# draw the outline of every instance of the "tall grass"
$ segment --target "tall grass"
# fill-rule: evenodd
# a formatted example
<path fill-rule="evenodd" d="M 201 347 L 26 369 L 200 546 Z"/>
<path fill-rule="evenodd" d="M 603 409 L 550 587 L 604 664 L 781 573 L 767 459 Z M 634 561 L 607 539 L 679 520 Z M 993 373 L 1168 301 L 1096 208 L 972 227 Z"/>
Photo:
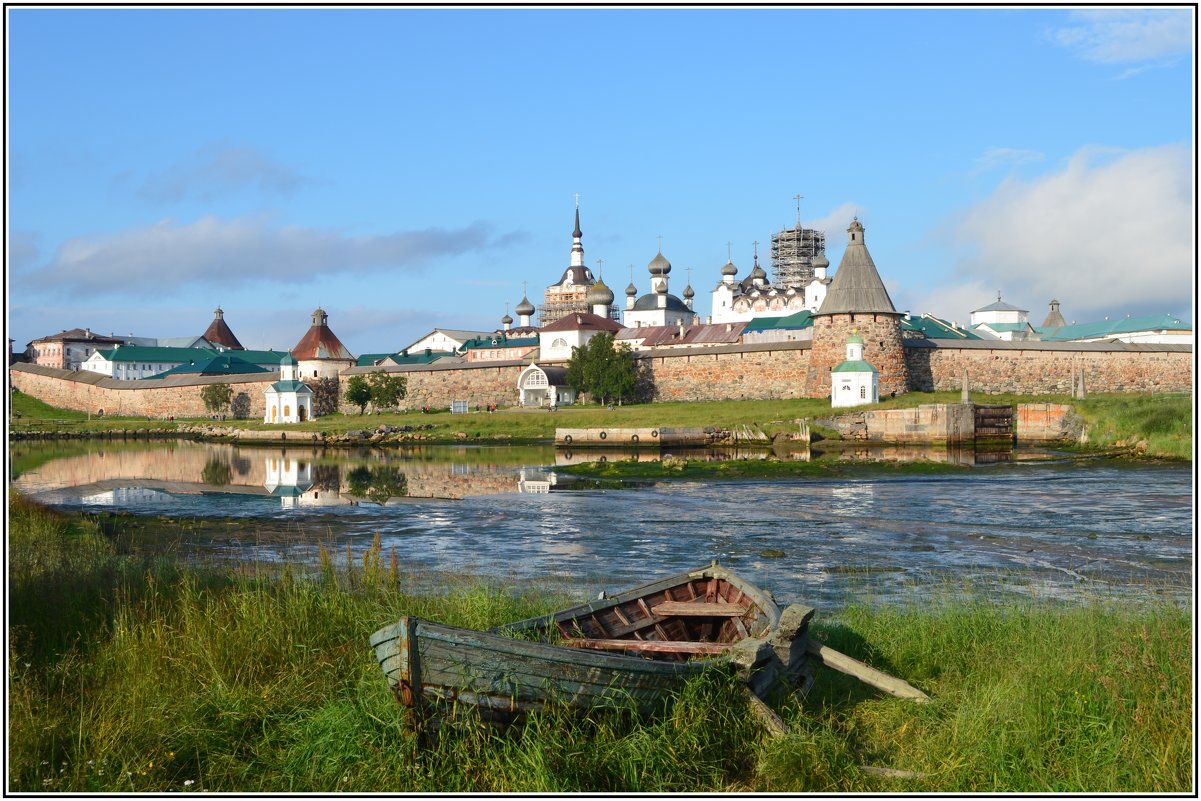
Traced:
<path fill-rule="evenodd" d="M 809 697 L 790 700 L 780 709 L 792 733 L 770 741 L 749 712 L 740 686 L 714 673 L 691 683 L 662 716 L 646 720 L 618 712 L 577 715 L 556 708 L 504 733 L 468 727 L 449 728 L 429 749 L 420 749 L 366 644 L 372 631 L 406 613 L 478 629 L 563 607 L 570 599 L 545 587 L 528 594 L 467 580 L 453 581 L 440 594 L 409 594 L 403 561 L 375 544 L 362 553 L 326 553 L 315 575 L 245 564 L 234 572 L 145 561 L 118 553 L 99 529 L 81 518 L 59 515 L 10 497 L 10 790 L 18 792 L 455 792 L 922 791 L 1183 792 L 1191 788 L 1191 618 L 1177 607 L 1056 606 L 1030 601 L 999 606 L 959 599 L 924 607 L 856 607 L 822 621 L 817 631 L 831 646 L 919 685 L 935 699 L 925 706 L 885 697 L 842 675 L 823 669 Z M 916 778 L 885 780 L 861 769 L 866 765 L 915 771 Z"/>

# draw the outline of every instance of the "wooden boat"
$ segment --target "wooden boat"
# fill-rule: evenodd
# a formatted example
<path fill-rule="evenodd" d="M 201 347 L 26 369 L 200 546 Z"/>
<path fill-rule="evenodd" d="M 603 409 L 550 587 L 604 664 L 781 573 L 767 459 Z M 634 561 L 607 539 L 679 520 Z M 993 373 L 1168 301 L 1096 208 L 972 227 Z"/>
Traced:
<path fill-rule="evenodd" d="M 503 723 L 555 701 L 579 708 L 620 707 L 651 711 L 691 676 L 719 666 L 740 672 L 757 698 L 778 691 L 806 691 L 812 682 L 811 655 L 807 647 L 807 629 L 814 610 L 795 604 L 782 612 L 768 594 L 714 562 L 707 567 L 672 576 L 557 613 L 501 626 L 486 632 L 453 627 L 407 616 L 371 636 L 371 645 L 400 702 L 414 709 L 418 723 L 448 716 L 461 706 L 477 709 L 483 719 Z"/>

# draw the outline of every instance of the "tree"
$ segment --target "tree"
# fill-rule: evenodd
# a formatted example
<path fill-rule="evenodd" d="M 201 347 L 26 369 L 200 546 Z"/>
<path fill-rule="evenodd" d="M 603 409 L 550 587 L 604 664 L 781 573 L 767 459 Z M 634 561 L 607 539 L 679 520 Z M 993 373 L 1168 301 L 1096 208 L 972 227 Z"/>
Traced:
<path fill-rule="evenodd" d="M 610 332 L 596 335 L 581 347 L 574 347 L 568 366 L 566 378 L 567 384 L 580 393 L 585 393 L 602 403 L 625 400 L 632 397 L 636 381 L 633 353 L 627 343 L 614 348 L 614 336 Z"/>
<path fill-rule="evenodd" d="M 363 414 L 366 406 L 372 399 L 372 389 L 366 378 L 362 375 L 355 375 L 350 377 L 347 383 L 347 387 L 345 396 L 348 403 L 358 406 L 360 410 L 360 414 Z"/>
<path fill-rule="evenodd" d="M 371 402 L 376 409 L 395 407 L 407 395 L 407 379 L 402 375 L 390 375 L 380 369 L 371 373 L 368 378 L 371 394 Z"/>
<path fill-rule="evenodd" d="M 249 395 L 245 392 L 241 392 L 234 396 L 230 406 L 231 412 L 235 419 L 246 419 L 250 416 L 251 403 Z"/>
<path fill-rule="evenodd" d="M 206 386 L 201 392 L 201 397 L 208 412 L 214 414 L 219 413 L 230 405 L 233 393 L 232 388 L 226 383 L 217 383 Z"/>
<path fill-rule="evenodd" d="M 332 414 L 338 411 L 338 399 L 340 391 L 340 383 L 338 377 L 325 377 L 309 383 L 313 392 L 313 413 L 314 417 Z"/>

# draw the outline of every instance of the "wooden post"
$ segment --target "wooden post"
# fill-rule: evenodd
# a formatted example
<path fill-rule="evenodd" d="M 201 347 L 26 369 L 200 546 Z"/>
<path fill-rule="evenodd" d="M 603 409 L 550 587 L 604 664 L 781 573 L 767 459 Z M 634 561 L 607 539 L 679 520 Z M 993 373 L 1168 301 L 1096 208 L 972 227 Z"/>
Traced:
<path fill-rule="evenodd" d="M 921 702 L 930 701 L 929 696 L 902 680 L 888 675 L 810 638 L 806 649 L 821 660 L 824 665 L 854 677 L 874 687 L 897 697 L 908 698 Z"/>

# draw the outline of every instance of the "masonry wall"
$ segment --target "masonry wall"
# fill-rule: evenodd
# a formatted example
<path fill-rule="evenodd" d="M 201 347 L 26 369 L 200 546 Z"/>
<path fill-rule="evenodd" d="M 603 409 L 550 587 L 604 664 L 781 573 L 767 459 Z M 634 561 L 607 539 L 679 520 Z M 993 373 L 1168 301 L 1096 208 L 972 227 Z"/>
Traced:
<path fill-rule="evenodd" d="M 972 442 L 975 437 L 975 418 L 973 404 L 923 404 L 917 407 L 898 409 L 879 409 L 855 411 L 816 421 L 822 424 L 836 429 L 844 439 L 895 443 L 941 441 L 952 443 Z"/>
<path fill-rule="evenodd" d="M 780 343 L 782 347 L 738 351 L 729 346 L 718 348 L 692 350 L 688 353 L 672 354 L 668 351 L 646 352 L 637 355 L 637 363 L 643 380 L 653 384 L 653 399 L 661 401 L 790 398 L 801 398 L 809 365 L 809 349 L 798 343 Z"/>
<path fill-rule="evenodd" d="M 1191 346 L 1130 346 L 1123 348 L 1082 343 L 1073 349 L 1042 343 L 987 344 L 983 347 L 962 347 L 965 343 L 931 345 L 922 341 L 908 341 L 904 350 L 914 391 L 958 391 L 966 370 L 971 391 L 988 394 L 1010 393 L 1071 395 L 1073 376 L 1083 373 L 1086 392 L 1190 392 L 1193 385 L 1193 354 Z"/>
<path fill-rule="evenodd" d="M 451 369 L 426 365 L 383 368 L 387 373 L 403 375 L 407 382 L 407 392 L 399 407 L 405 409 L 419 409 L 425 406 L 448 410 L 453 400 L 466 400 L 473 408 L 477 405 L 484 407 L 491 403 L 506 406 L 515 405 L 517 397 L 517 379 L 525 364 L 511 362 L 503 364 L 471 363 L 464 362 Z M 341 387 L 340 411 L 347 414 L 357 414 L 360 408 L 346 403 L 344 399 L 347 382 L 352 375 L 365 374 L 382 369 L 378 367 L 352 369 L 340 375 Z"/>
<path fill-rule="evenodd" d="M 249 419 L 263 420 L 265 405 L 264 387 L 278 379 L 274 374 L 254 380 L 235 381 L 231 376 L 200 377 L 123 381 L 98 375 L 25 364 L 12 365 L 9 371 L 11 386 L 56 407 L 98 414 L 156 418 L 209 416 L 200 394 L 205 386 L 223 382 L 231 387 L 234 399 L 244 392 L 249 400 Z"/>
<path fill-rule="evenodd" d="M 864 360 L 876 367 L 879 373 L 879 394 L 882 399 L 909 390 L 908 365 L 903 350 L 899 315 L 865 313 L 849 314 L 816 315 L 813 319 L 812 352 L 809 371 L 806 380 L 804 397 L 829 398 L 831 393 L 831 370 L 846 359 L 847 342 L 853 334 L 858 334 L 864 341 Z"/>

